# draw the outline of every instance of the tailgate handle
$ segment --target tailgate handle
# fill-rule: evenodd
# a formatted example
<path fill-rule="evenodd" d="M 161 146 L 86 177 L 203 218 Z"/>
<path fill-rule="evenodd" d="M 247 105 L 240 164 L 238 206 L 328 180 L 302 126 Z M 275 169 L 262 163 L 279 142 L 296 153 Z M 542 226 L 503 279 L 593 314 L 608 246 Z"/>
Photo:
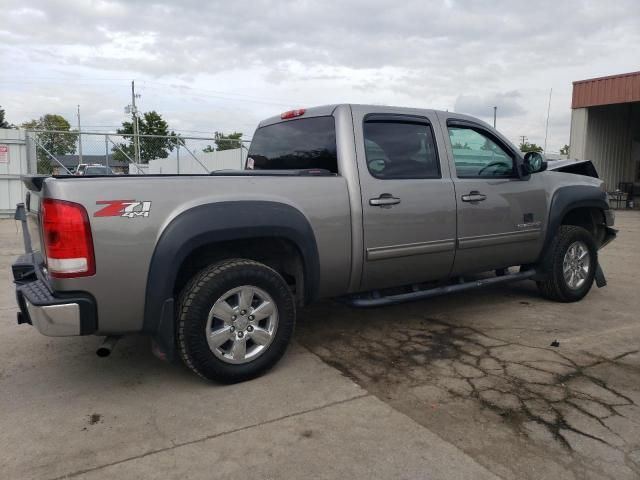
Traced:
<path fill-rule="evenodd" d="M 391 194 L 387 193 L 382 193 L 379 197 L 370 199 L 369 204 L 373 206 L 385 207 L 389 207 L 400 203 L 400 198 L 395 197 Z"/>
<path fill-rule="evenodd" d="M 475 191 L 471 191 L 470 193 L 461 197 L 463 202 L 476 202 L 483 201 L 486 199 L 486 195 L 479 193 L 481 192 Z"/>

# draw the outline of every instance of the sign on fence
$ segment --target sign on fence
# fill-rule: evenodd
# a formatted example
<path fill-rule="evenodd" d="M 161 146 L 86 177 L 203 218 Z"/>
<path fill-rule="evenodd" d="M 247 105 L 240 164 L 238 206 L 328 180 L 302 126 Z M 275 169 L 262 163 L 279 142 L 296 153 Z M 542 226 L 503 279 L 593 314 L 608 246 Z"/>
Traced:
<path fill-rule="evenodd" d="M 0 145 L 0 163 L 9 163 L 9 146 L 7 145 Z"/>

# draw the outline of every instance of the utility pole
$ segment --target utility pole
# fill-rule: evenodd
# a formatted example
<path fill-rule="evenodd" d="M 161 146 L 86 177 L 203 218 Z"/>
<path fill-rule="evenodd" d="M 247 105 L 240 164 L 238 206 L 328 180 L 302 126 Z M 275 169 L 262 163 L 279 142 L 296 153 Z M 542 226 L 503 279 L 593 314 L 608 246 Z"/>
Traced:
<path fill-rule="evenodd" d="M 522 135 L 519 137 L 521 140 L 521 144 L 525 144 L 527 139 L 528 138 L 524 135 Z"/>
<path fill-rule="evenodd" d="M 177 163 L 177 174 L 180 174 L 180 145 L 178 142 L 177 147 L 177 157 L 176 155 Z"/>
<path fill-rule="evenodd" d="M 80 106 L 81 105 L 77 105 L 77 113 L 78 135 L 78 165 L 82 163 L 83 159 L 82 158 L 83 154 L 82 153 L 82 144 L 81 127 Z"/>
<path fill-rule="evenodd" d="M 494 113 L 493 118 L 493 125 L 494 129 L 496 128 L 496 124 L 497 110 L 497 106 L 494 106 L 493 109 Z"/>
<path fill-rule="evenodd" d="M 137 111 L 135 100 L 137 96 L 135 93 L 135 83 L 133 80 L 131 83 L 132 105 L 131 111 L 132 115 L 132 123 L 134 138 L 134 158 L 136 163 L 139 164 L 140 162 L 140 154 L 139 131 L 139 127 Z"/>
<path fill-rule="evenodd" d="M 550 90 L 547 115 L 546 123 L 545 136 L 544 147 L 543 152 L 546 153 L 547 143 L 548 133 L 549 123 L 550 109 L 552 94 L 552 87 Z"/>

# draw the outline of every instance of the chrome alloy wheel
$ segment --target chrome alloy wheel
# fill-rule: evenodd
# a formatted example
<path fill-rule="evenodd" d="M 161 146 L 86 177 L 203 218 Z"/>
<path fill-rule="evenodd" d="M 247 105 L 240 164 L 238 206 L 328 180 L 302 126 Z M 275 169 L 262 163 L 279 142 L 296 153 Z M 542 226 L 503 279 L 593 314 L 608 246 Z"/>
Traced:
<path fill-rule="evenodd" d="M 209 313 L 206 325 L 206 336 L 209 347 L 216 357 L 227 363 L 236 364 L 246 363 L 255 359 L 265 352 L 273 340 L 278 324 L 278 314 L 276 305 L 270 295 L 260 288 L 248 285 L 244 285 L 230 290 L 223 294 L 215 303 Z"/>
<path fill-rule="evenodd" d="M 563 273 L 566 284 L 571 290 L 576 290 L 582 287 L 587 280 L 590 268 L 590 256 L 589 251 L 585 243 L 581 241 L 576 241 L 569 246 L 564 256 L 563 263 Z"/>

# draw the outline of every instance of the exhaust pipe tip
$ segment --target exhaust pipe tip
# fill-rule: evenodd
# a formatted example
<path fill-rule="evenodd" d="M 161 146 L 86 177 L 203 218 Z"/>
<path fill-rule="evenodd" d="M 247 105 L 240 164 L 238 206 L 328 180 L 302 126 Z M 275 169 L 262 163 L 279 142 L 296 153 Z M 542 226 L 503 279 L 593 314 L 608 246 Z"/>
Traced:
<path fill-rule="evenodd" d="M 116 344 L 120 338 L 119 336 L 109 336 L 105 338 L 103 343 L 96 351 L 97 356 L 103 358 L 110 356 Z"/>
<path fill-rule="evenodd" d="M 107 357 L 111 354 L 111 350 L 110 348 L 102 347 L 102 346 L 97 349 L 96 353 L 98 357 L 103 357 L 101 358 Z"/>

